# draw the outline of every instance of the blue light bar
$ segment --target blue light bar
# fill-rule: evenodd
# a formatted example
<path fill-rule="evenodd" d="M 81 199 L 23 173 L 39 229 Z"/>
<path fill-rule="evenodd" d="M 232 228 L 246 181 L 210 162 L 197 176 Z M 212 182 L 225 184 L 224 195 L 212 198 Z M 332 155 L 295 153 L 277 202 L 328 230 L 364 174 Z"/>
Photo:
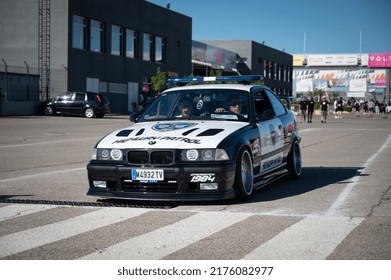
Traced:
<path fill-rule="evenodd" d="M 166 79 L 166 83 L 185 83 L 196 82 L 194 83 L 200 82 L 198 83 L 207 82 L 215 82 L 222 81 L 220 82 L 227 81 L 243 81 L 241 82 L 258 81 L 263 80 L 263 76 L 259 75 L 246 75 L 242 76 L 224 76 L 204 77 L 197 77 L 177 78 L 172 78 Z"/>

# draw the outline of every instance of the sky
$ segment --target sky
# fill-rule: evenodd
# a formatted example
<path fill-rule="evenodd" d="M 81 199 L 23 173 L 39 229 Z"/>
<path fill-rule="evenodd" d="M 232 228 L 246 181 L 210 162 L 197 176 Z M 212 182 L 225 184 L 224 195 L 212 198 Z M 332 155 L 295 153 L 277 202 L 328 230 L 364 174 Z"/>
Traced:
<path fill-rule="evenodd" d="M 252 40 L 260 43 L 264 41 L 267 46 L 292 54 L 338 54 L 378 53 L 391 52 L 391 0 L 386 0 L 149 0 L 147 1 L 163 7 L 170 3 L 170 9 L 192 18 L 192 39 L 196 41 L 213 40 Z"/>

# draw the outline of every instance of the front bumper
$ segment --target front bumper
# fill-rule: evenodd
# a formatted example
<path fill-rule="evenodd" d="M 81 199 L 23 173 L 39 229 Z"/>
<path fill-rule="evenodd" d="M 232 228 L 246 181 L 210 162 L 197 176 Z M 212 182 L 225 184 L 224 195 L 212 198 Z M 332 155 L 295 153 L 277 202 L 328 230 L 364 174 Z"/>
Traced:
<path fill-rule="evenodd" d="M 109 198 L 136 200 L 171 201 L 206 201 L 228 199 L 234 197 L 233 187 L 235 176 L 235 162 L 222 163 L 216 164 L 206 164 L 154 167 L 164 170 L 164 180 L 156 182 L 144 182 L 132 180 L 131 175 L 132 168 L 141 168 L 124 165 L 114 165 L 95 161 L 91 161 L 87 166 L 89 185 L 89 189 L 86 195 Z M 213 190 L 202 190 L 202 184 L 209 184 L 214 183 L 217 187 Z M 105 182 L 105 187 L 96 187 L 96 182 Z"/>

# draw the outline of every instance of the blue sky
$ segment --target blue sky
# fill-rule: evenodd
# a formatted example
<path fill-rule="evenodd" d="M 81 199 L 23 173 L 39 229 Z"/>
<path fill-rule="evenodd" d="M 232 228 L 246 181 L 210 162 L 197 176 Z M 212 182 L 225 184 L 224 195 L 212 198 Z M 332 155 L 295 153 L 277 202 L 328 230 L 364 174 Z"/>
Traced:
<path fill-rule="evenodd" d="M 164 8 L 168 2 L 172 10 L 192 18 L 193 30 L 193 40 L 199 41 L 208 40 L 252 40 L 260 43 L 264 41 L 267 46 L 293 54 L 302 54 L 305 48 L 305 54 L 320 54 L 359 53 L 361 48 L 361 53 L 374 53 L 391 52 L 391 0 L 261 0 L 147 0 Z"/>

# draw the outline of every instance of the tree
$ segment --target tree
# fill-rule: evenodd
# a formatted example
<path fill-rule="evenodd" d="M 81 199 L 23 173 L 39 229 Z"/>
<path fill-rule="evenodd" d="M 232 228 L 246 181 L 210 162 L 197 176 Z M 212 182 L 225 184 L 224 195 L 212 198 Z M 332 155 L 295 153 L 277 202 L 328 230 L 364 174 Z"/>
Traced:
<path fill-rule="evenodd" d="M 157 70 L 156 75 L 151 77 L 152 87 L 154 91 L 159 93 L 163 91 L 165 89 L 166 85 L 165 80 L 166 80 L 166 76 L 164 72 L 161 71 L 160 67 L 158 67 Z"/>
<path fill-rule="evenodd" d="M 323 90 L 321 89 L 315 89 L 314 91 L 310 91 L 308 92 L 308 96 L 310 96 L 314 98 L 317 98 L 319 101 L 322 95 L 323 96 L 325 94 Z"/>

